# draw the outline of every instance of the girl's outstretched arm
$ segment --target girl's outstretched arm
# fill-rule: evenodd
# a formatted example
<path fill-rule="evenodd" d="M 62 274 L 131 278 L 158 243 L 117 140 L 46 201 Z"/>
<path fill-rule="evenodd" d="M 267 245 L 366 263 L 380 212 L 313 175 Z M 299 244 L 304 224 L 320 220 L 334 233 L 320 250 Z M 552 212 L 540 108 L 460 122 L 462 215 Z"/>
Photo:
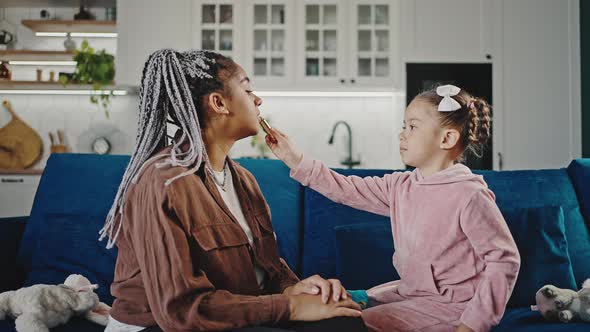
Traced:
<path fill-rule="evenodd" d="M 326 167 L 322 162 L 304 157 L 300 151 L 289 137 L 275 128 L 272 128 L 266 138 L 266 142 L 275 155 L 285 163 L 291 170 L 291 176 L 302 184 L 311 188 L 335 202 L 347 205 L 357 209 L 366 211 L 385 216 L 391 216 L 391 206 L 393 202 L 394 190 L 404 172 L 398 172 L 380 177 L 370 177 L 344 176 Z"/>

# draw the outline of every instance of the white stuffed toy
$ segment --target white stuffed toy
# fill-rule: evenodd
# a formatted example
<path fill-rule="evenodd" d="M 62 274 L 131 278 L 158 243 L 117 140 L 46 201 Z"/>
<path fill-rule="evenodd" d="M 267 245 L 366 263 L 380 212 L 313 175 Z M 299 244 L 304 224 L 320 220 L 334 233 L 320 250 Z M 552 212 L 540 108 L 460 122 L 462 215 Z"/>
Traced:
<path fill-rule="evenodd" d="M 0 321 L 7 316 L 15 319 L 16 331 L 21 332 L 49 332 L 49 329 L 65 323 L 73 316 L 82 316 L 95 323 L 107 326 L 110 306 L 100 302 L 98 296 L 92 291 L 99 286 L 91 284 L 89 280 L 81 275 L 73 274 L 68 277 L 62 285 L 35 285 L 14 291 L 5 292 L 0 294 Z"/>
<path fill-rule="evenodd" d="M 581 321 L 590 322 L 590 278 L 584 282 L 581 290 L 577 292 L 569 289 L 561 289 L 551 285 L 543 286 L 536 294 L 536 301 L 537 305 L 531 307 L 532 310 L 540 312 L 545 319 L 552 321 L 559 321 L 567 323 L 573 320 L 577 320 Z"/>

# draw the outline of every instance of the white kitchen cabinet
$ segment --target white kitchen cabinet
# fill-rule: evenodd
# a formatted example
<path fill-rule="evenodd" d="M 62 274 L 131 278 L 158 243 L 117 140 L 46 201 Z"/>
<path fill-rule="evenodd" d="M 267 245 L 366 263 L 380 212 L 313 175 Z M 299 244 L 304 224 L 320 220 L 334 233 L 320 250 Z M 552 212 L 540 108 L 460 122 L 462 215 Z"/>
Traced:
<path fill-rule="evenodd" d="M 495 145 L 502 157 L 503 169 L 524 169 L 557 168 L 567 166 L 572 159 L 581 157 L 581 116 L 579 0 L 558 1 L 548 0 L 504 0 L 497 2 L 497 15 L 495 15 L 494 33 L 496 44 L 500 46 L 494 54 L 494 125 Z"/>
<path fill-rule="evenodd" d="M 408 62 L 483 62 L 490 61 L 493 56 L 493 12 L 494 0 L 402 0 L 401 4 L 403 37 L 401 45 L 402 51 L 402 59 Z"/>
<path fill-rule="evenodd" d="M 252 78 L 256 89 L 286 89 L 303 90 L 311 88 L 329 89 L 340 88 L 366 89 L 385 88 L 390 90 L 399 86 L 401 65 L 399 58 L 400 9 L 399 0 L 253 0 L 240 1 L 219 0 L 194 0 L 193 5 L 192 25 L 193 47 L 211 49 L 230 56 L 243 66 Z M 219 21 L 221 6 L 232 7 L 234 13 L 243 13 L 233 16 L 233 21 L 225 24 Z M 232 35 L 231 50 L 224 46 L 221 30 L 227 36 Z"/>
<path fill-rule="evenodd" d="M 117 24 L 118 36 L 117 41 L 116 74 L 115 82 L 120 85 L 139 86 L 144 64 L 150 54 L 157 49 L 168 48 L 183 50 L 191 48 L 192 44 L 192 28 L 191 24 L 192 0 L 159 1 L 155 0 L 126 0 L 117 2 L 117 11 L 118 17 Z"/>
<path fill-rule="evenodd" d="M 349 82 L 358 86 L 383 86 L 399 88 L 399 81 L 401 68 L 400 53 L 400 10 L 399 1 L 352 0 L 350 6 L 349 24 L 350 29 L 349 33 L 350 49 L 350 56 L 349 63 L 350 75 Z"/>
<path fill-rule="evenodd" d="M 299 1 L 299 22 L 297 26 L 299 45 L 297 55 L 298 62 L 297 71 L 297 83 L 302 86 L 341 87 L 356 89 L 382 87 L 392 90 L 399 82 L 401 64 L 399 60 L 399 14 L 399 2 L 395 0 L 356 0 L 344 1 L 322 0 Z"/>
<path fill-rule="evenodd" d="M 338 86 L 348 76 L 347 69 L 347 55 L 348 51 L 345 36 L 347 32 L 347 1 L 327 0 L 306 0 L 298 2 L 297 46 L 297 82 L 305 85 Z"/>
<path fill-rule="evenodd" d="M 29 216 L 40 178 L 40 175 L 0 175 L 0 218 L 23 216 Z"/>
<path fill-rule="evenodd" d="M 287 87 L 294 84 L 295 67 L 295 39 L 296 34 L 295 27 L 296 19 L 294 2 L 289 0 L 248 0 L 243 3 L 247 6 L 244 10 L 244 56 L 241 64 L 249 74 L 257 88 L 261 86 Z"/>
<path fill-rule="evenodd" d="M 242 15 L 242 1 L 220 0 L 207 0 L 205 1 L 193 1 L 192 6 L 192 26 L 191 31 L 193 38 L 192 45 L 199 49 L 211 50 L 229 57 L 239 62 L 242 60 L 242 54 L 244 45 L 238 42 L 242 40 L 243 22 L 244 15 Z"/>
<path fill-rule="evenodd" d="M 222 0 L 174 0 L 173 4 L 152 0 L 127 0 L 117 2 L 118 10 L 117 72 L 116 83 L 123 85 L 138 86 L 143 65 L 151 52 L 162 47 L 183 50 L 192 48 L 213 50 L 230 57 L 242 65 L 252 78 L 257 89 L 284 89 L 303 90 L 311 88 L 338 89 L 343 87 L 357 90 L 368 89 L 398 89 L 401 81 L 400 42 L 400 0 L 246 0 L 242 1 Z"/>

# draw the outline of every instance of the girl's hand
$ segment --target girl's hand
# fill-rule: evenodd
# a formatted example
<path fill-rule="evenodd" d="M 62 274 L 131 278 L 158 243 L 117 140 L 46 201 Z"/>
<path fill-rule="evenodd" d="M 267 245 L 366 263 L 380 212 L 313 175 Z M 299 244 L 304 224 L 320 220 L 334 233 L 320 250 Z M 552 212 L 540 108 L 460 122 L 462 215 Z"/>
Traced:
<path fill-rule="evenodd" d="M 461 324 L 461 325 L 457 327 L 456 332 L 475 332 L 472 329 L 467 326 L 463 324 Z"/>
<path fill-rule="evenodd" d="M 347 300 L 349 296 L 346 290 L 342 285 L 340 281 L 336 279 L 324 279 L 318 275 L 314 275 L 301 281 L 294 285 L 287 288 L 283 291 L 283 294 L 288 295 L 298 295 L 302 294 L 317 295 L 321 294 L 322 302 L 327 304 L 330 300 L 336 302 L 342 300 Z"/>
<path fill-rule="evenodd" d="M 281 160 L 291 169 L 293 169 L 297 167 L 303 156 L 303 155 L 287 135 L 286 135 L 275 128 L 270 128 L 270 135 L 266 135 L 265 138 L 266 143 L 269 147 L 275 156 Z"/>

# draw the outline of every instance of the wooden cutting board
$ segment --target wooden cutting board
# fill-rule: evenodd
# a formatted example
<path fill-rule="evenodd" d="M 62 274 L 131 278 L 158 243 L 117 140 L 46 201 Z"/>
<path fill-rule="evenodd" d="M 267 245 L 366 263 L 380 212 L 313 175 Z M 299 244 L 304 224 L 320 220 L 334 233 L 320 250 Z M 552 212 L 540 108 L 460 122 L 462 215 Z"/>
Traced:
<path fill-rule="evenodd" d="M 43 144 L 41 138 L 36 131 L 19 118 L 8 101 L 4 101 L 3 106 L 12 115 L 12 120 L 6 125 L 0 129 L 0 168 L 13 169 L 24 169 L 29 167 L 36 163 L 43 154 Z"/>

